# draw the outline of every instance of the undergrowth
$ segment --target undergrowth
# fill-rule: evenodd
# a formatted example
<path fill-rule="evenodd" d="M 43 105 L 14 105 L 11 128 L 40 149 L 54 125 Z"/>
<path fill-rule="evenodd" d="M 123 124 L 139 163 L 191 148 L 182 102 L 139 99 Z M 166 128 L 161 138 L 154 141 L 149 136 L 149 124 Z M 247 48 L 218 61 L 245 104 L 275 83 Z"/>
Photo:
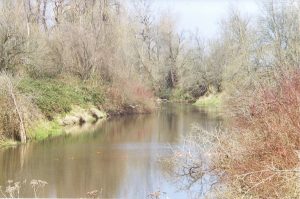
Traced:
<path fill-rule="evenodd" d="M 28 130 L 27 135 L 29 138 L 35 140 L 40 141 L 50 137 L 54 137 L 63 134 L 63 129 L 61 125 L 59 125 L 59 122 L 55 121 L 48 121 L 40 120 L 32 125 L 33 127 Z"/>
<path fill-rule="evenodd" d="M 25 78 L 19 83 L 18 88 L 21 92 L 32 97 L 34 102 L 46 117 L 52 119 L 56 114 L 60 114 L 67 113 L 71 111 L 73 105 L 77 105 L 83 107 L 90 105 L 95 105 L 97 106 L 103 104 L 105 99 L 103 94 L 101 90 L 95 90 L 83 85 L 69 85 L 65 83 L 58 80 L 48 79 L 44 80 L 38 79 Z"/>
<path fill-rule="evenodd" d="M 3 139 L 5 140 L 0 139 L 0 148 L 3 148 L 10 147 L 14 146 L 18 144 L 19 143 L 11 139 Z"/>
<path fill-rule="evenodd" d="M 219 107 L 221 104 L 221 96 L 217 94 L 216 95 L 212 95 L 200 97 L 195 103 L 195 105 L 205 107 Z"/>

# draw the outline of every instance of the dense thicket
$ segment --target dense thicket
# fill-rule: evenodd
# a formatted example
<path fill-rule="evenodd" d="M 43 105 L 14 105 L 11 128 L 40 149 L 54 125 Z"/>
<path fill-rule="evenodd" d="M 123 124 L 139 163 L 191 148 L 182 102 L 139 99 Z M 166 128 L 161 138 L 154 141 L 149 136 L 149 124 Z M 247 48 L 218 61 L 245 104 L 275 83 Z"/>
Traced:
<path fill-rule="evenodd" d="M 260 5 L 263 12 L 256 18 L 251 19 L 243 17 L 236 11 L 230 12 L 229 17 L 223 21 L 223 27 L 219 39 L 211 44 L 208 56 L 213 56 L 213 65 L 221 64 L 221 84 L 226 96 L 226 109 L 233 119 L 228 130 L 221 129 L 215 132 L 206 132 L 198 127 L 194 128 L 198 135 L 189 139 L 186 146 L 174 153 L 174 158 L 168 161 L 174 170 L 175 176 L 183 182 L 185 187 L 190 187 L 198 183 L 211 185 L 209 197 L 217 198 L 300 198 L 299 183 L 299 151 L 300 147 L 299 118 L 299 63 L 300 31 L 299 16 L 300 6 L 298 1 L 266 1 Z"/>

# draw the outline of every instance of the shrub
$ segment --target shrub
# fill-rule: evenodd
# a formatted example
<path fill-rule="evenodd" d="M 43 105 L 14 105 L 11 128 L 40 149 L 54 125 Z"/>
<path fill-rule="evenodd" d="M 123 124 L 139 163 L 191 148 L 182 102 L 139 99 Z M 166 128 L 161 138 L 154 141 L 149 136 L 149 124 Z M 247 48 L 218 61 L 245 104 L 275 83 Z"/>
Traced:
<path fill-rule="evenodd" d="M 232 103 L 235 103 L 239 109 L 235 116 L 237 122 L 235 123 L 238 130 L 238 146 L 237 150 L 243 149 L 238 159 L 232 158 L 228 164 L 226 170 L 228 179 L 234 182 L 238 181 L 236 184 L 243 194 L 254 197 L 261 198 L 273 198 L 296 197 L 299 192 L 297 185 L 297 180 L 299 180 L 299 170 L 297 170 L 299 163 L 298 152 L 300 148 L 300 79 L 300 71 L 290 73 L 281 73 L 280 77 L 275 79 L 273 86 L 265 85 L 258 88 L 251 97 L 239 95 Z"/>
<path fill-rule="evenodd" d="M 125 79 L 122 79 L 117 81 L 111 86 L 107 89 L 106 96 L 109 100 L 106 104 L 107 112 L 114 112 L 115 110 L 120 111 L 126 113 L 146 113 L 152 110 L 154 106 L 154 102 L 153 100 L 154 96 L 152 91 L 143 85 L 138 81 L 133 80 L 129 81 Z"/>
<path fill-rule="evenodd" d="M 249 95 L 239 95 L 234 97 L 231 103 L 235 105 L 233 121 L 230 123 L 233 127 L 228 130 L 220 130 L 209 132 L 205 131 L 198 127 L 193 127 L 198 135 L 188 139 L 186 145 L 175 151 L 173 158 L 169 160 L 176 166 L 172 166 L 177 178 L 183 177 L 186 179 L 181 180 L 188 187 L 195 183 L 202 183 L 209 175 L 213 180 L 212 185 L 213 198 L 299 198 L 300 192 L 299 187 L 300 173 L 299 168 L 300 128 L 300 72 L 298 71 L 293 73 L 283 74 L 273 82 L 273 86 L 269 85 L 265 85 L 256 89 L 251 98 Z"/>
<path fill-rule="evenodd" d="M 26 126 L 27 122 L 33 119 L 36 113 L 28 101 L 24 96 L 19 93 L 15 87 L 16 79 L 6 73 L 2 72 L 0 75 L 0 85 L 1 83 L 0 92 L 0 139 L 6 138 L 11 139 L 18 140 L 22 142 L 26 142 Z"/>
<path fill-rule="evenodd" d="M 182 89 L 174 89 L 171 96 L 171 100 L 174 101 L 194 101 L 194 98 L 186 91 Z"/>
<path fill-rule="evenodd" d="M 16 72 L 18 67 L 22 64 L 25 56 L 29 54 L 25 44 L 27 43 L 26 37 L 25 24 L 21 22 L 21 17 L 13 12 L 18 12 L 20 8 L 19 7 L 14 9 L 10 8 L 6 10 L 2 10 L 0 13 L 0 55 L 1 59 L 0 60 L 0 71 L 7 71 Z"/>

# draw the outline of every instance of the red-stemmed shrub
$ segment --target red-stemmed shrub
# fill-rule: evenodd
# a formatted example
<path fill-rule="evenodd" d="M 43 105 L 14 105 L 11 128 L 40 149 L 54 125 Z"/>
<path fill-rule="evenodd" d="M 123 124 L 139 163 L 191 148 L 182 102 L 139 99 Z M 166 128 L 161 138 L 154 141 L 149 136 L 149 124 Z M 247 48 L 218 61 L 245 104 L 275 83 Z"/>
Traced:
<path fill-rule="evenodd" d="M 227 157 L 221 160 L 222 163 L 226 162 L 225 171 L 225 175 L 223 175 L 223 180 L 236 184 L 241 194 L 257 198 L 270 198 L 297 197 L 299 193 L 299 164 L 298 151 L 300 148 L 300 72 L 296 71 L 288 75 L 280 75 L 280 77 L 275 79 L 273 86 L 260 86 L 254 91 L 252 96 L 246 95 L 239 95 L 233 102 L 237 111 L 234 117 L 235 121 L 234 123 L 237 130 L 235 132 L 238 146 L 234 146 L 238 151 L 240 147 L 241 154 L 237 157 Z M 224 159 L 230 159 L 226 161 Z"/>

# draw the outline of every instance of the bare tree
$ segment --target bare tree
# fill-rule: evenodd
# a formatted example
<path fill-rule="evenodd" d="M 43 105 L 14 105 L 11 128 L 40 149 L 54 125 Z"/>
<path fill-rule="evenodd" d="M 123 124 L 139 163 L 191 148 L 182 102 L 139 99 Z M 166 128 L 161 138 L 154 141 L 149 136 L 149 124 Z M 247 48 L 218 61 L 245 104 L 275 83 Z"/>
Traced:
<path fill-rule="evenodd" d="M 12 104 L 14 106 L 19 122 L 19 132 L 18 136 L 20 140 L 22 143 L 26 143 L 26 133 L 24 121 L 23 117 L 23 113 L 21 111 L 20 105 L 18 101 L 15 93 L 15 89 L 12 81 L 10 76 L 3 72 L 0 75 L 0 80 L 2 84 L 3 86 L 4 84 L 4 88 L 1 89 L 5 90 L 1 92 L 3 92 L 11 98 Z"/>

